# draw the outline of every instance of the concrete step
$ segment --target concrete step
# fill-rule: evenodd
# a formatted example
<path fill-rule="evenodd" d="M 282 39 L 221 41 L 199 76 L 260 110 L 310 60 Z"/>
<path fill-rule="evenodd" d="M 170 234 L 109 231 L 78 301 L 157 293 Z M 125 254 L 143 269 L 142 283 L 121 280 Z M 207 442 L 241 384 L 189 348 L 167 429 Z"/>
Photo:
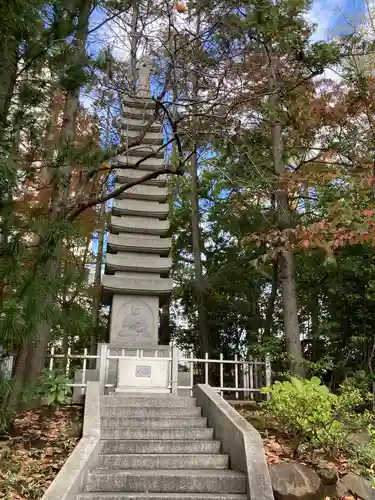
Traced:
<path fill-rule="evenodd" d="M 133 406 L 102 406 L 101 411 L 101 417 L 122 417 L 126 418 L 157 417 L 171 418 L 176 417 L 200 417 L 202 413 L 201 407 L 165 407 L 151 406 L 147 407 Z"/>
<path fill-rule="evenodd" d="M 109 492 L 97 493 L 84 493 L 77 496 L 77 500 L 181 500 L 247 500 L 247 495 L 238 494 L 203 493 L 128 493 L 115 493 Z"/>
<path fill-rule="evenodd" d="M 117 454 L 158 454 L 178 454 L 182 453 L 187 454 L 216 454 L 220 453 L 221 445 L 220 441 L 208 440 L 150 440 L 111 440 L 103 441 L 102 453 Z"/>
<path fill-rule="evenodd" d="M 116 428 L 104 427 L 101 432 L 103 439 L 149 440 L 209 440 L 213 438 L 213 429 L 203 428 L 191 428 L 177 429 L 167 428 L 163 429 L 133 428 L 121 428 L 123 429 Z"/>
<path fill-rule="evenodd" d="M 125 454 L 99 454 L 98 468 L 119 469 L 203 469 L 228 469 L 229 465 L 229 459 L 227 455 L 215 454 Z"/>
<path fill-rule="evenodd" d="M 177 408 L 196 407 L 196 399 L 188 397 L 179 397 L 167 395 L 147 395 L 143 396 L 135 395 L 109 395 L 101 397 L 101 406 L 131 407 L 141 407 L 145 408 L 154 407 L 173 407 Z"/>
<path fill-rule="evenodd" d="M 180 493 L 238 493 L 242 494 L 246 492 L 246 484 L 244 474 L 229 470 L 172 470 L 112 470 L 96 468 L 90 471 L 87 482 L 86 491 L 89 492 L 137 492 Z"/>
<path fill-rule="evenodd" d="M 187 417 L 183 418 L 175 417 L 163 417 L 158 416 L 154 417 L 105 417 L 101 418 L 101 424 L 102 428 L 134 428 L 141 429 L 145 428 L 156 429 L 172 428 L 173 429 L 196 428 L 203 428 L 207 427 L 207 418 L 203 417 Z"/>

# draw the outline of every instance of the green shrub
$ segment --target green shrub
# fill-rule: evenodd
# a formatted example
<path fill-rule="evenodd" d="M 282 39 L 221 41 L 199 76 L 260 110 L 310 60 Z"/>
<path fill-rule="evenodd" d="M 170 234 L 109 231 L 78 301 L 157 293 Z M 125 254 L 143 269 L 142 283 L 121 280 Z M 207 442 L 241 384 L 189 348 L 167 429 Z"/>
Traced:
<path fill-rule="evenodd" d="M 372 384 L 374 380 L 374 376 L 370 374 L 367 374 L 362 370 L 355 372 L 352 376 L 346 378 L 340 387 L 348 390 L 359 389 L 362 395 L 365 402 L 369 401 L 369 394 Z"/>
<path fill-rule="evenodd" d="M 321 384 L 320 378 L 313 377 L 309 380 L 302 380 L 291 376 L 289 381 L 281 382 L 275 382 L 271 388 L 266 388 L 261 391 L 270 393 L 272 397 L 265 403 L 265 413 L 279 424 L 284 432 L 291 437 L 295 455 L 302 445 L 314 448 L 325 449 L 335 453 L 342 451 L 353 454 L 355 447 L 348 437 L 359 430 L 367 427 L 374 416 L 368 411 L 356 412 L 357 408 L 364 403 L 365 399 L 361 390 L 350 386 L 343 386 L 339 395 L 331 393 L 327 387 Z"/>
<path fill-rule="evenodd" d="M 39 392 L 41 397 L 45 399 L 48 406 L 57 406 L 68 403 L 72 390 L 68 385 L 70 382 L 69 378 L 63 373 L 61 373 L 54 371 L 45 370 L 40 378 L 40 385 Z"/>
<path fill-rule="evenodd" d="M 281 426 L 283 431 L 292 437 L 295 454 L 303 443 L 310 443 L 315 446 L 319 445 L 324 438 L 321 433 L 326 432 L 327 428 L 334 423 L 333 413 L 333 409 L 337 396 L 331 393 L 327 387 L 321 384 L 318 378 L 314 377 L 309 380 L 302 380 L 291 376 L 289 381 L 281 382 L 275 382 L 272 387 L 263 389 L 262 392 L 267 392 L 271 394 L 271 398 L 266 402 L 265 409 L 267 415 L 278 422 Z"/>
<path fill-rule="evenodd" d="M 6 433 L 10 424 L 20 408 L 19 405 L 24 405 L 37 397 L 37 392 L 36 388 L 26 384 L 21 384 L 17 379 L 0 376 L 0 433 Z M 19 398 L 15 397 L 19 394 Z"/>

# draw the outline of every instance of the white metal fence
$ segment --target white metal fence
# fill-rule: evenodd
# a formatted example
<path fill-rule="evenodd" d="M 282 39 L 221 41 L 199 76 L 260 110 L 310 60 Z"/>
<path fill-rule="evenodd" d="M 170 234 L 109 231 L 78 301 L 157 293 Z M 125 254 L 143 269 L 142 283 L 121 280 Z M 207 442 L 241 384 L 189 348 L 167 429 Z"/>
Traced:
<path fill-rule="evenodd" d="M 207 353 L 204 358 L 196 358 L 192 352 L 186 356 L 177 347 L 166 348 L 162 346 L 152 351 L 132 348 L 124 349 L 110 346 L 106 344 L 99 344 L 97 355 L 90 355 L 86 348 L 82 354 L 73 353 L 69 348 L 66 354 L 61 354 L 53 347 L 49 353 L 47 366 L 50 371 L 56 370 L 65 372 L 71 381 L 69 385 L 75 389 L 75 394 L 84 394 L 87 380 L 99 380 L 103 391 L 114 388 L 116 384 L 116 376 L 117 364 L 119 360 L 138 359 L 145 362 L 157 358 L 166 360 L 169 364 L 169 380 L 168 387 L 172 393 L 183 392 L 187 394 L 192 394 L 193 386 L 198 383 L 210 384 L 225 399 L 259 399 L 263 397 L 260 393 L 260 388 L 271 385 L 271 367 L 268 360 L 250 359 L 244 359 L 237 355 L 230 359 L 225 359 L 222 353 L 218 359 L 209 358 Z"/>

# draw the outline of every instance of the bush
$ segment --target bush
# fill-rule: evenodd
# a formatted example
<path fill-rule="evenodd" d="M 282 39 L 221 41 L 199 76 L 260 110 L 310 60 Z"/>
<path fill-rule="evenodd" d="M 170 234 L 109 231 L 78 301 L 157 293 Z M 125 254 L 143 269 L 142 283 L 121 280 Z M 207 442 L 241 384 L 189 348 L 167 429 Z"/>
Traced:
<path fill-rule="evenodd" d="M 370 445 L 366 448 L 372 448 L 372 452 L 369 453 L 371 461 L 367 462 L 372 464 L 370 468 L 371 469 L 367 469 L 368 477 L 371 483 L 373 488 L 375 488 L 375 427 L 371 425 L 369 427 L 369 432 L 371 437 L 371 441 Z"/>
<path fill-rule="evenodd" d="M 270 393 L 272 397 L 266 402 L 264 407 L 266 415 L 277 421 L 281 427 L 292 439 L 293 450 L 296 455 L 303 444 L 311 448 L 326 449 L 333 453 L 344 452 L 350 455 L 359 452 L 349 438 L 352 434 L 367 427 L 373 419 L 373 414 L 367 410 L 361 413 L 356 412 L 359 406 L 363 405 L 369 396 L 364 397 L 360 389 L 349 386 L 342 386 L 340 394 L 333 394 L 317 377 L 313 377 L 309 380 L 302 380 L 291 376 L 289 381 L 281 382 L 275 382 L 272 387 L 263 389 L 262 392 Z"/>
<path fill-rule="evenodd" d="M 19 410 L 19 405 L 23 405 L 31 401 L 37 397 L 37 391 L 35 388 L 25 384 L 20 384 L 20 382 L 13 378 L 10 378 L 0 375 L 0 433 L 5 433 L 9 430 L 9 425 Z M 16 395 L 20 395 L 19 399 L 13 396 Z"/>
<path fill-rule="evenodd" d="M 370 374 L 367 374 L 362 370 L 355 372 L 352 376 L 346 378 L 342 384 L 340 388 L 347 390 L 359 389 L 365 403 L 368 403 L 368 406 L 370 406 L 371 400 L 373 398 L 369 398 L 369 394 L 373 384 L 374 380 L 374 376 Z"/>
<path fill-rule="evenodd" d="M 54 371 L 45 370 L 40 378 L 40 385 L 39 392 L 41 397 L 45 399 L 48 406 L 57 406 L 68 403 L 72 390 L 68 385 L 70 382 L 69 378 L 63 373 L 61 373 Z"/>

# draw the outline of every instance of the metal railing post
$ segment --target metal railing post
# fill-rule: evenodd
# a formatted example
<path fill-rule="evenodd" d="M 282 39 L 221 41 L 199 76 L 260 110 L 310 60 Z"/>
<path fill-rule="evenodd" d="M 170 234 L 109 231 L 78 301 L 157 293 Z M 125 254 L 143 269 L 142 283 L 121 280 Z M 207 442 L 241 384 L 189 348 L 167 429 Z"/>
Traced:
<path fill-rule="evenodd" d="M 176 346 L 172 346 L 172 354 L 171 385 L 171 394 L 177 396 L 178 394 L 178 368 L 179 354 L 179 350 Z"/>
<path fill-rule="evenodd" d="M 105 393 L 105 389 L 107 374 L 107 365 L 108 349 L 108 345 L 106 344 L 101 344 L 100 348 L 99 379 L 100 392 L 103 396 Z"/>

